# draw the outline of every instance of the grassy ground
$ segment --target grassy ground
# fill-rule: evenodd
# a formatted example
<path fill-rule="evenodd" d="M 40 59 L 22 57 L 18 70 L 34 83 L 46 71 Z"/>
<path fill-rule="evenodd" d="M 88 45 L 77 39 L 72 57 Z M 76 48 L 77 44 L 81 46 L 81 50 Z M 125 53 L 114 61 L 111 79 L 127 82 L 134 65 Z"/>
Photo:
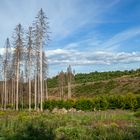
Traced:
<path fill-rule="evenodd" d="M 78 113 L 56 114 L 45 112 L 42 113 L 38 112 L 28 112 L 24 111 L 20 112 L 8 111 L 1 111 L 0 114 L 0 139 L 3 140 L 39 140 L 130 140 L 139 140 L 140 136 L 140 127 L 139 123 L 140 121 L 139 116 L 140 113 L 135 113 L 131 111 L 117 110 L 108 110 L 106 111 L 84 112 Z"/>

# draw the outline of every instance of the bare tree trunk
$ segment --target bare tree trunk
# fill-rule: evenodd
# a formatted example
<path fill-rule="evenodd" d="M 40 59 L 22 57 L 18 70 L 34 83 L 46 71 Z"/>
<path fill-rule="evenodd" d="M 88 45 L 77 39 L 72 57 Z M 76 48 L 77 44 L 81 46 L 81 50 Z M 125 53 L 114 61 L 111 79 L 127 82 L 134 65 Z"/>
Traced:
<path fill-rule="evenodd" d="M 14 99 L 14 93 L 13 88 L 14 90 L 13 85 L 13 78 L 12 80 L 11 90 L 12 92 L 11 99 L 12 109 L 14 104 L 13 97 Z"/>
<path fill-rule="evenodd" d="M 28 83 L 29 81 L 29 111 L 31 111 L 31 86 L 30 73 L 30 67 L 29 69 L 29 78 L 28 76 L 29 80 Z"/>
<path fill-rule="evenodd" d="M 15 111 L 16 105 L 16 87 L 15 86 L 16 82 L 14 77 L 13 86 L 13 104 L 14 102 L 13 107 Z"/>
<path fill-rule="evenodd" d="M 40 110 L 43 111 L 43 93 L 42 88 L 43 90 L 42 79 L 42 40 L 41 38 L 40 47 L 40 97 L 41 95 L 40 99 L 41 97 L 40 102 Z"/>
<path fill-rule="evenodd" d="M 37 108 L 39 112 L 40 99 L 40 82 L 39 73 L 37 79 L 37 85 L 38 83 L 37 87 L 38 85 L 37 90 L 37 96 L 38 100 L 37 107 L 39 108 Z"/>
<path fill-rule="evenodd" d="M 72 98 L 71 97 L 71 84 L 72 83 L 68 82 L 68 99 Z"/>
<path fill-rule="evenodd" d="M 62 96 L 61 94 L 63 100 L 64 97 L 64 93 L 63 84 L 62 86 Z"/>
<path fill-rule="evenodd" d="M 67 73 L 68 83 L 68 99 L 71 99 L 71 89 L 72 75 L 72 70 L 70 64 L 67 69 Z"/>
<path fill-rule="evenodd" d="M 4 89 L 4 110 L 6 110 L 7 100 L 7 86 L 6 75 L 6 71 L 4 75 L 5 76 L 5 80 Z"/>
<path fill-rule="evenodd" d="M 59 85 L 60 97 L 58 94 L 58 98 L 59 96 L 61 100 L 62 98 L 62 91 L 60 83 Z"/>
<path fill-rule="evenodd" d="M 36 93 L 37 84 L 36 73 L 35 75 L 34 88 L 35 95 L 34 100 L 34 105 L 35 103 L 34 110 L 38 109 L 37 108 L 37 91 Z"/>
<path fill-rule="evenodd" d="M 16 80 L 16 109 L 18 112 L 18 107 L 19 99 L 18 101 L 19 97 L 19 92 L 18 94 L 19 90 L 19 81 L 18 83 L 19 79 L 19 59 L 17 62 L 17 67 Z"/>
<path fill-rule="evenodd" d="M 44 101 L 45 89 L 44 79 L 43 78 L 42 85 L 42 93 L 43 101 Z"/>
<path fill-rule="evenodd" d="M 21 99 L 22 109 L 23 111 L 24 106 L 24 102 L 23 89 L 23 84 L 22 82 L 21 93 Z"/>
<path fill-rule="evenodd" d="M 48 100 L 48 88 L 47 79 L 46 82 L 46 100 Z"/>
<path fill-rule="evenodd" d="M 9 93 L 10 89 L 9 91 L 10 87 L 10 81 L 7 81 L 7 104 L 10 104 L 10 91 Z"/>
<path fill-rule="evenodd" d="M 4 110 L 4 82 L 2 82 L 3 86 L 2 99 L 2 107 Z"/>

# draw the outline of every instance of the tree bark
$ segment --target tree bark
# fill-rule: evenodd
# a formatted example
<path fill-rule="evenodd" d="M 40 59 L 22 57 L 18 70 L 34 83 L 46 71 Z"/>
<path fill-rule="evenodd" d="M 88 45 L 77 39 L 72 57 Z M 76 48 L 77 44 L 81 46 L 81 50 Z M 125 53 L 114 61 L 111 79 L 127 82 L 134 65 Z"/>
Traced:
<path fill-rule="evenodd" d="M 36 75 L 35 76 L 34 89 L 35 95 L 34 100 L 35 98 L 34 103 L 35 103 L 34 110 L 38 109 L 37 108 L 37 94 L 36 90 L 37 86 L 37 82 Z"/>
<path fill-rule="evenodd" d="M 19 108 L 18 109 L 19 97 L 19 92 L 18 94 L 19 90 L 19 81 L 18 83 L 19 79 L 19 57 L 17 63 L 17 67 L 16 80 L 16 108 L 17 112 Z"/>
<path fill-rule="evenodd" d="M 40 39 L 40 97 L 41 95 L 40 100 L 40 110 L 43 111 L 43 92 L 42 88 L 43 90 L 42 79 L 42 39 Z"/>

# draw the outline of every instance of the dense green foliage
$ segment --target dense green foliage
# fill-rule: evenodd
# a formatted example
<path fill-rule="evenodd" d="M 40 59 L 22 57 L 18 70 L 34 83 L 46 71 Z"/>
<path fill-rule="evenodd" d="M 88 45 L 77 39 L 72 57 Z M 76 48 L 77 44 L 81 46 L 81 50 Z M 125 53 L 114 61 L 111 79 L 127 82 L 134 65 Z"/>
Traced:
<path fill-rule="evenodd" d="M 126 95 L 120 95 L 102 96 L 97 96 L 94 98 L 83 98 L 71 100 L 65 100 L 67 101 L 61 100 L 49 100 L 44 103 L 44 109 L 48 109 L 51 110 L 55 108 L 65 108 L 67 109 L 74 108 L 78 110 L 89 111 L 97 110 L 114 109 L 128 109 L 135 110 L 139 108 L 140 108 L 140 95 L 128 94 Z"/>
<path fill-rule="evenodd" d="M 139 119 L 135 117 L 133 112 L 129 111 L 115 110 L 117 111 L 109 110 L 107 111 L 103 111 L 87 112 L 79 113 L 57 114 L 48 113 L 34 112 L 23 112 L 5 111 L 1 111 L 0 114 L 0 139 L 3 140 L 94 140 L 130 140 L 139 140 L 140 134 L 140 132 Z"/>
<path fill-rule="evenodd" d="M 104 80 L 108 80 L 124 76 L 131 76 L 140 75 L 140 69 L 136 69 L 138 70 L 133 70 L 127 71 L 129 70 L 121 71 L 115 71 L 103 72 L 99 72 L 95 71 L 97 72 L 92 72 L 88 74 L 81 74 L 83 73 L 75 75 L 75 79 L 76 83 L 82 83 L 91 82 Z"/>

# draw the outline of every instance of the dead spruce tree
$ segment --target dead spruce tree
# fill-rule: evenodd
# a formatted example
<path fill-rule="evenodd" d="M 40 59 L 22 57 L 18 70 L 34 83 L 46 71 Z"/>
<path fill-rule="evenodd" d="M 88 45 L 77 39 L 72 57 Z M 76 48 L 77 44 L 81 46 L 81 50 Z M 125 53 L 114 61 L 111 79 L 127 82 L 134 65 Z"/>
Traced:
<path fill-rule="evenodd" d="M 34 60 L 34 77 L 35 79 L 34 82 L 35 80 L 34 85 L 34 92 L 35 96 L 34 103 L 35 104 L 34 109 L 36 110 L 38 109 L 39 111 L 40 97 L 40 81 L 39 76 L 40 72 L 40 68 L 39 61 L 40 63 L 39 59 L 40 61 L 39 55 L 40 57 L 39 44 L 40 46 L 39 39 L 39 28 L 37 24 L 35 23 L 33 27 L 34 27 L 34 32 L 33 30 L 34 36 L 34 57 L 35 55 Z"/>
<path fill-rule="evenodd" d="M 72 96 L 71 89 L 71 85 L 74 78 L 74 77 L 71 66 L 70 64 L 67 69 L 67 76 L 68 90 L 68 98 L 69 100 Z"/>
<path fill-rule="evenodd" d="M 8 89 L 7 91 L 8 87 L 7 84 L 8 86 L 7 82 L 9 79 L 8 80 L 9 76 L 8 78 L 9 74 L 8 75 L 9 70 L 10 66 L 9 68 L 10 64 L 10 52 L 11 54 L 10 43 L 9 38 L 7 38 L 6 41 L 5 46 L 4 61 L 3 63 L 4 67 L 3 66 L 4 70 L 4 108 L 6 111 L 6 106 L 8 103 Z"/>
<path fill-rule="evenodd" d="M 43 69 L 43 82 L 44 80 L 43 84 L 43 88 L 44 92 L 43 90 L 44 95 L 44 99 L 47 100 L 48 100 L 48 90 L 47 81 L 48 71 L 48 67 L 47 58 L 45 52 L 43 51 L 42 61 Z"/>
<path fill-rule="evenodd" d="M 4 102 L 4 80 L 3 80 L 4 78 L 3 74 L 4 76 L 3 63 L 3 58 L 0 54 L 0 80 L 1 78 L 0 86 L 1 90 L 0 91 L 0 98 L 1 110 L 3 108 Z"/>
<path fill-rule="evenodd" d="M 32 76 L 31 78 L 32 74 L 32 68 L 33 54 L 33 36 L 32 27 L 29 27 L 29 30 L 27 34 L 27 41 L 28 39 L 27 46 L 27 68 L 28 82 L 28 86 L 29 100 L 29 111 L 31 111 L 31 100 L 32 96 L 31 91 L 31 80 Z"/>
<path fill-rule="evenodd" d="M 61 71 L 58 75 L 58 80 L 60 93 L 60 99 L 63 99 L 64 97 L 64 85 L 65 79 L 65 75 L 63 71 Z"/>
<path fill-rule="evenodd" d="M 15 98 L 16 102 L 16 110 L 20 109 L 19 108 L 18 104 L 19 106 L 19 81 L 20 69 L 20 65 L 23 58 L 24 46 L 23 32 L 23 28 L 22 28 L 21 24 L 18 24 L 15 29 L 14 36 L 13 35 L 14 41 L 13 43 L 14 47 L 14 52 L 13 56 L 15 69 L 16 87 L 16 100 Z"/>
<path fill-rule="evenodd" d="M 46 40 L 49 40 L 49 34 L 48 30 L 49 28 L 47 19 L 48 19 L 45 14 L 43 10 L 41 9 L 38 13 L 36 19 L 34 26 L 35 24 L 35 30 L 38 30 L 34 32 L 36 32 L 35 37 L 37 41 L 36 47 L 36 51 L 38 51 L 39 61 L 39 74 L 38 72 L 39 80 L 39 85 L 40 101 L 40 110 L 43 111 L 43 103 L 44 99 L 43 94 L 43 48 L 45 47 L 43 47 L 45 43 Z"/>
<path fill-rule="evenodd" d="M 14 31 L 13 38 L 11 55 L 9 55 L 9 50 L 10 46 L 9 39 L 6 40 L 5 51 L 4 55 L 0 58 L 2 58 L 1 69 L 1 75 L 0 75 L 2 80 L 1 85 L 0 84 L 2 90 L 0 92 L 0 103 L 5 110 L 7 105 L 12 105 L 11 107 L 16 110 L 18 110 L 22 107 L 23 108 L 28 105 L 30 111 L 32 103 L 34 103 L 34 109 L 37 110 L 37 109 L 43 111 L 43 101 L 48 98 L 47 80 L 48 70 L 48 65 L 45 46 L 47 46 L 49 39 L 49 32 L 48 19 L 45 15 L 44 11 L 41 8 L 35 19 L 33 26 L 29 28 L 26 41 L 25 39 L 24 41 L 24 33 L 23 28 L 20 23 L 16 27 Z M 8 58 L 11 57 L 10 59 Z"/>

